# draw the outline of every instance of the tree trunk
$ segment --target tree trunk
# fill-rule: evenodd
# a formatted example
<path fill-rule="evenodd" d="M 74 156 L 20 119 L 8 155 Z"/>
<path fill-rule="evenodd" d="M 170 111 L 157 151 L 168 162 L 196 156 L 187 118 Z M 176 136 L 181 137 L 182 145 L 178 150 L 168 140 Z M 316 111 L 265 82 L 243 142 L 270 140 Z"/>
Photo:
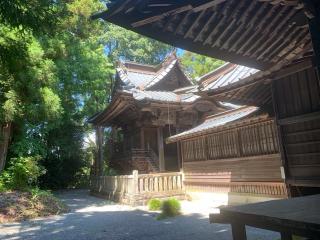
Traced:
<path fill-rule="evenodd" d="M 6 162 L 6 160 L 8 149 L 11 136 L 12 125 L 10 121 L 9 123 L 1 124 L 0 127 L 0 172 L 4 169 Z"/>

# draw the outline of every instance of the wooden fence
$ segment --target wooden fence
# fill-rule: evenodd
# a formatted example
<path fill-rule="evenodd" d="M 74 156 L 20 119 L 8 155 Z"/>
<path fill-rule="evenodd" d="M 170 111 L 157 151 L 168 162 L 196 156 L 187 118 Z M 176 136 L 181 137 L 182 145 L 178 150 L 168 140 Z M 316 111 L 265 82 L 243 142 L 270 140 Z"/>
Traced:
<path fill-rule="evenodd" d="M 106 176 L 92 177 L 91 182 L 91 193 L 94 195 L 98 195 L 114 201 L 132 205 L 145 204 L 150 198 L 164 198 L 171 197 L 184 198 L 185 194 L 183 183 L 183 174 L 180 172 L 160 173 L 154 174 L 138 174 L 138 170 L 134 170 L 132 175 L 111 176 Z"/>

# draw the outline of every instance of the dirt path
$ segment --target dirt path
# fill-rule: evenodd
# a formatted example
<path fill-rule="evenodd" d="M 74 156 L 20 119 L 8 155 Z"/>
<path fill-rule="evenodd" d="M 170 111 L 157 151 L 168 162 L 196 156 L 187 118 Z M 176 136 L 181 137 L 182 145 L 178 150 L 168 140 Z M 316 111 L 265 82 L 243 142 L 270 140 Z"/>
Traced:
<path fill-rule="evenodd" d="M 71 212 L 60 216 L 56 216 L 17 223 L 13 223 L 0 225 L 0 239 L 13 240 L 19 239 L 56 240 L 64 239 L 69 240 L 73 239 L 80 240 L 96 240 L 100 239 L 117 240 L 131 239 L 144 240 L 150 239 L 155 240 L 184 240 L 188 239 L 197 240 L 206 240 L 210 239 L 223 240 L 228 240 L 232 238 L 229 225 L 209 224 L 207 215 L 199 213 L 193 213 L 166 220 L 160 221 L 155 220 L 156 213 L 149 212 L 140 208 L 133 208 L 128 206 L 118 205 L 104 200 L 89 196 L 87 191 L 66 191 L 57 195 L 70 206 Z M 257 240 L 280 239 L 279 235 L 275 233 L 250 228 L 248 231 L 248 239 Z"/>

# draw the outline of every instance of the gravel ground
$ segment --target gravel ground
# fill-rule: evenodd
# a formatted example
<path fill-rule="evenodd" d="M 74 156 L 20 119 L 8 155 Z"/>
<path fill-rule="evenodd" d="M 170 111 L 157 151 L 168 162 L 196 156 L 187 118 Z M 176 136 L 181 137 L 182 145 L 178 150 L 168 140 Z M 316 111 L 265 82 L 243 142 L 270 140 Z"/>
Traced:
<path fill-rule="evenodd" d="M 21 239 L 26 240 L 30 239 L 45 240 L 71 239 L 82 240 L 96 240 L 100 239 L 117 240 L 131 239 L 144 240 L 148 239 L 157 240 L 184 240 L 188 239 L 197 240 L 206 240 L 210 239 L 223 240 L 227 240 L 232 239 L 229 225 L 217 224 L 209 224 L 207 214 L 201 211 L 190 212 L 190 203 L 183 204 L 183 207 L 188 205 L 188 210 L 183 215 L 166 220 L 159 221 L 154 218 L 158 213 L 148 212 L 144 207 L 136 208 L 122 205 L 118 205 L 95 197 L 89 196 L 87 191 L 78 191 L 68 191 L 57 194 L 62 200 L 68 204 L 71 209 L 70 213 L 27 221 L 0 225 L 0 239 L 12 240 Z M 268 240 L 281 238 L 277 233 L 251 228 L 247 228 L 248 239 L 253 240 Z"/>

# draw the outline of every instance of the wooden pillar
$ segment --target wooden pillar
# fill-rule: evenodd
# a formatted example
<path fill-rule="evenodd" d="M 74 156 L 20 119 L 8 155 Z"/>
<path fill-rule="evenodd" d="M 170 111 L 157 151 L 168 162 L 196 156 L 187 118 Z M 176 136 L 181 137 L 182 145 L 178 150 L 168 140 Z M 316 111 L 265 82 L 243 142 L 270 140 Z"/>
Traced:
<path fill-rule="evenodd" d="M 246 232 L 245 225 L 240 223 L 234 223 L 230 224 L 232 225 L 232 230 L 233 240 L 245 240 L 247 239 L 246 234 Z"/>
<path fill-rule="evenodd" d="M 110 156 L 112 157 L 115 151 L 116 134 L 116 128 L 113 126 L 112 125 L 111 132 L 111 140 L 109 145 L 110 147 Z"/>
<path fill-rule="evenodd" d="M 163 129 L 160 125 L 157 129 L 157 136 L 158 144 L 159 160 L 159 166 L 160 172 L 164 172 L 165 171 L 165 167 L 164 150 L 164 146 L 163 133 Z"/>
<path fill-rule="evenodd" d="M 276 102 L 277 98 L 276 97 L 276 88 L 274 80 L 272 83 L 271 90 L 273 107 L 275 112 L 276 120 L 276 122 L 275 120 L 277 130 L 277 134 L 279 141 L 279 147 L 281 158 L 281 165 L 282 165 L 285 178 L 284 178 L 286 186 L 287 193 L 290 198 L 291 196 L 290 186 L 287 182 L 287 179 L 286 179 L 289 175 L 289 167 L 287 161 L 287 156 L 284 145 L 284 138 L 282 130 L 282 127 L 279 125 L 278 120 L 279 111 L 278 106 Z"/>
<path fill-rule="evenodd" d="M 303 0 L 305 11 L 305 13 L 308 19 L 309 27 L 309 31 L 310 33 L 313 46 L 314 54 L 315 54 L 316 66 L 318 73 L 319 76 L 320 74 L 320 4 L 319 0 Z"/>
<path fill-rule="evenodd" d="M 145 148 L 145 142 L 144 129 L 142 126 L 140 129 L 140 148 L 143 149 Z"/>
<path fill-rule="evenodd" d="M 179 171 L 182 171 L 182 167 L 181 154 L 180 144 L 178 140 L 176 143 L 177 149 L 177 155 L 178 167 Z M 178 127 L 176 129 L 176 133 L 177 135 L 180 131 Z"/>
<path fill-rule="evenodd" d="M 101 176 L 103 173 L 103 132 L 104 128 L 101 126 L 97 126 L 96 129 L 96 136 L 97 154 L 97 158 L 95 166 L 96 175 Z"/>
<path fill-rule="evenodd" d="M 281 235 L 281 240 L 292 240 L 292 234 L 289 232 L 285 231 L 280 233 Z"/>

